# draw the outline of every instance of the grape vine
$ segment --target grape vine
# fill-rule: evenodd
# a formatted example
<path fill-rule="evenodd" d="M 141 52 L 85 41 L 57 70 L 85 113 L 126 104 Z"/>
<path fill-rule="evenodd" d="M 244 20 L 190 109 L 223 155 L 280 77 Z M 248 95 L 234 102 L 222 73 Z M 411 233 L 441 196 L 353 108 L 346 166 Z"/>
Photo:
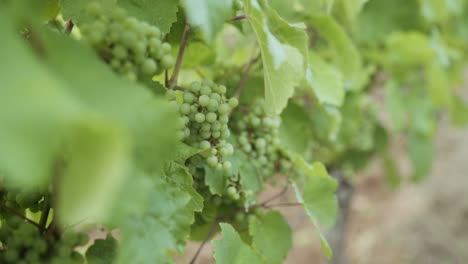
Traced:
<path fill-rule="evenodd" d="M 390 151 L 392 140 L 403 138 L 412 170 L 408 178 L 420 180 L 429 174 L 434 150 L 432 142 L 441 112 L 445 110 L 457 125 L 467 125 L 468 105 L 454 88 L 468 59 L 466 24 L 468 2 L 433 3 L 414 0 L 331 1 L 234 0 L 224 1 L 135 1 L 131 0 L 39 1 L 0 1 L 0 30 L 2 41 L 0 70 L 0 263 L 63 263 L 80 264 L 175 263 L 190 253 L 191 263 L 197 263 L 207 244 L 220 232 L 222 238 L 214 240 L 212 256 L 217 263 L 283 263 L 292 247 L 292 228 L 277 208 L 301 207 L 317 230 L 325 258 L 331 258 L 334 245 L 328 243 L 323 230 L 333 228 L 339 209 L 337 198 L 343 180 L 351 179 L 372 160 L 382 159 L 390 183 L 397 185 L 401 173 Z M 183 252 L 188 241 L 200 242 L 196 252 Z M 329 174 L 328 170 L 339 173 L 339 180 Z M 96 230 L 104 230 L 102 236 L 95 236 Z"/>

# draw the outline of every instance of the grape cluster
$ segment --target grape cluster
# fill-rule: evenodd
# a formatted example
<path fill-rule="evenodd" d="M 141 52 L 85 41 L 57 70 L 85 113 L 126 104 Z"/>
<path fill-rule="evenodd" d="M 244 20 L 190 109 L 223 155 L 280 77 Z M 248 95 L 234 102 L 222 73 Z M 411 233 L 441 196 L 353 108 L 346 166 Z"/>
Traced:
<path fill-rule="evenodd" d="M 140 76 L 150 76 L 162 72 L 163 69 L 168 69 L 174 65 L 174 59 L 170 53 L 171 47 L 170 43 L 163 42 L 160 30 L 156 27 L 127 15 L 125 10 L 121 8 L 113 8 L 105 11 L 98 3 L 91 3 L 87 9 L 87 13 L 90 19 L 83 23 L 80 27 L 83 37 L 86 40 L 96 49 L 98 53 L 115 71 L 131 80 L 135 80 Z"/>
<path fill-rule="evenodd" d="M 72 233 L 63 235 L 60 240 L 41 234 L 38 228 L 30 223 L 15 215 L 6 215 L 2 216 L 2 225 L 0 229 L 0 239 L 2 246 L 0 253 L 0 263 L 9 264 L 27 264 L 46 263 L 61 264 L 65 263 L 76 264 L 85 262 L 83 256 L 74 250 L 74 246 L 85 244 L 89 238 L 85 235 Z"/>
<path fill-rule="evenodd" d="M 228 126 L 230 112 L 239 104 L 237 98 L 225 98 L 226 87 L 222 85 L 218 85 L 209 80 L 205 80 L 202 82 L 193 82 L 188 90 L 180 91 L 168 90 L 166 95 L 171 102 L 181 115 L 179 122 L 179 126 L 178 137 L 190 146 L 203 150 L 201 154 L 206 158 L 206 163 L 213 169 L 229 171 L 232 165 L 229 161 L 223 161 L 223 157 L 232 155 L 234 151 L 232 144 L 228 143 L 227 140 L 231 133 Z"/>
<path fill-rule="evenodd" d="M 257 168 L 259 168 L 259 172 L 262 176 L 267 177 L 273 175 L 275 163 L 280 157 L 278 149 L 280 141 L 279 136 L 279 129 L 281 122 L 280 116 L 269 116 L 265 113 L 262 100 L 256 100 L 248 113 L 238 117 L 237 128 L 239 131 L 238 141 L 240 148 L 252 158 L 252 161 Z"/>

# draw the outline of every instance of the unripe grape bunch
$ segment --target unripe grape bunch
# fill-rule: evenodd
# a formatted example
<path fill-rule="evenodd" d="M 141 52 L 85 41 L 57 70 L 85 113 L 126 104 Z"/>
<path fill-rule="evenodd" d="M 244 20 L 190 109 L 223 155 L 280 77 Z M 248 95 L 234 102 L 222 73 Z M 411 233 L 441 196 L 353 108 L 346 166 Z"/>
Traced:
<path fill-rule="evenodd" d="M 236 128 L 238 129 L 239 135 L 237 139 L 241 150 L 251 157 L 253 162 L 258 169 L 259 173 L 264 177 L 269 177 L 274 173 L 275 163 L 280 157 L 278 149 L 280 143 L 279 134 L 279 129 L 281 122 L 280 116 L 270 116 L 265 113 L 262 100 L 257 100 L 249 109 L 247 114 L 237 115 L 238 120 L 236 123 Z"/>
<path fill-rule="evenodd" d="M 88 240 L 88 236 L 84 234 L 70 233 L 65 233 L 58 239 L 41 233 L 37 227 L 27 222 L 15 215 L 7 214 L 1 215 L 2 225 L 0 229 L 0 239 L 3 249 L 0 253 L 0 263 L 5 264 L 12 264 L 23 263 L 28 264 L 43 263 L 60 264 L 65 263 L 74 264 L 83 263 L 84 257 L 74 249 L 76 246 L 85 244 Z"/>
<path fill-rule="evenodd" d="M 180 113 L 178 137 L 186 143 L 191 146 L 202 150 L 201 154 L 206 158 L 207 165 L 214 169 L 228 171 L 231 169 L 232 164 L 228 161 L 224 161 L 224 157 L 232 155 L 234 151 L 233 145 L 226 141 L 230 136 L 231 132 L 228 126 L 230 112 L 239 104 L 237 98 L 225 98 L 226 87 L 222 85 L 218 85 L 209 79 L 202 82 L 193 82 L 187 90 L 181 91 L 168 90 L 166 96 Z"/>
<path fill-rule="evenodd" d="M 140 76 L 150 76 L 162 72 L 163 69 L 171 68 L 174 64 L 174 58 L 170 53 L 171 49 L 171 45 L 163 41 L 161 32 L 158 28 L 145 22 L 140 21 L 134 17 L 128 16 L 125 10 L 121 8 L 114 8 L 109 10 L 105 10 L 97 3 L 91 3 L 87 9 L 87 15 L 90 18 L 80 25 L 81 32 L 84 39 L 90 43 L 97 51 L 100 56 L 111 66 L 113 70 L 131 80 L 135 80 Z"/>

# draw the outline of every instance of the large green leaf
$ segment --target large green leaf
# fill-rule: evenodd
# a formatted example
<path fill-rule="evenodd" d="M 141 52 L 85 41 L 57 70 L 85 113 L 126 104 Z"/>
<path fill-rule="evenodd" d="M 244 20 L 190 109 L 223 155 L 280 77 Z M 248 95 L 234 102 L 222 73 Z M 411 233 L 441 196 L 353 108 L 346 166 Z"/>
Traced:
<path fill-rule="evenodd" d="M 72 0 L 61 0 L 60 2 L 61 12 L 65 20 L 72 19 L 75 23 L 79 23 L 83 21 L 88 19 L 86 12 L 86 10 L 91 3 L 99 3 L 106 11 L 108 7 L 109 8 L 114 8 L 115 4 L 117 0 L 82 0 L 78 1 Z"/>
<path fill-rule="evenodd" d="M 264 263 L 260 255 L 249 246 L 243 242 L 241 238 L 231 225 L 223 223 L 219 225 L 221 226 L 222 239 L 213 242 L 214 246 L 214 257 L 217 264 L 231 264 Z"/>
<path fill-rule="evenodd" d="M 421 18 L 418 14 L 419 8 L 419 0 L 394 0 L 390 1 L 386 0 L 371 0 L 366 3 L 358 18 L 358 31 L 357 38 L 363 43 L 373 45 L 383 41 L 387 36 L 393 32 L 420 29 L 422 26 Z M 403 6 L 406 8 L 401 8 Z"/>
<path fill-rule="evenodd" d="M 131 161 L 130 157 L 129 143 L 121 130 L 101 120 L 93 120 L 89 118 L 85 123 L 74 126 L 67 136 L 64 153 L 64 157 L 66 164 L 62 175 L 56 175 L 55 179 L 59 184 L 57 204 L 57 214 L 61 222 L 74 224 L 80 221 L 91 221 L 102 220 L 109 214 L 118 193 L 128 174 Z"/>
<path fill-rule="evenodd" d="M 86 255 L 87 263 L 92 264 L 110 264 L 114 263 L 117 252 L 118 245 L 117 244 L 117 240 L 110 235 L 109 235 L 104 239 L 99 239 L 95 240 L 93 244 L 86 251 Z"/>
<path fill-rule="evenodd" d="M 40 65 L 26 45 L 10 27 L 11 21 L 7 20 L 7 16 L 3 12 L 0 16 L 0 30 L 2 34 L 2 48 L 0 52 L 0 104 L 0 146 L 0 168 L 4 171 L 6 176 L 16 184 L 25 188 L 46 183 L 52 176 L 54 172 L 53 168 L 69 125 L 77 121 L 82 113 L 81 105 L 61 89 L 65 84 Z M 27 77 L 20 77 L 18 73 L 27 73 Z"/>
<path fill-rule="evenodd" d="M 325 62 L 319 55 L 314 52 L 309 52 L 309 60 L 310 66 L 307 71 L 306 79 L 309 85 L 312 89 L 315 95 L 319 102 L 332 105 L 339 106 L 343 103 L 345 91 L 343 77 L 340 71 Z"/>
<path fill-rule="evenodd" d="M 335 180 L 329 176 L 324 166 L 320 163 L 316 162 L 311 165 L 306 163 L 300 156 L 295 156 L 295 164 L 302 172 L 304 177 L 302 181 L 293 181 L 293 185 L 296 192 L 296 196 L 299 202 L 303 204 L 304 209 L 317 229 L 319 234 L 324 252 L 329 259 L 332 255 L 331 249 L 329 246 L 319 227 L 319 223 L 328 228 L 331 228 L 334 224 L 337 216 L 338 204 L 335 194 L 337 184 Z M 303 187 L 301 192 L 301 186 Z"/>
<path fill-rule="evenodd" d="M 338 24 L 332 16 L 324 15 L 314 15 L 309 18 L 309 21 L 314 28 L 327 42 L 332 51 L 331 53 L 333 64 L 340 70 L 343 75 L 344 84 L 346 89 L 353 90 L 362 90 L 367 81 L 370 69 L 372 68 L 364 69 L 361 56 L 354 44 L 342 27 Z"/>
<path fill-rule="evenodd" d="M 268 113 L 273 114 L 279 114 L 286 107 L 288 99 L 292 96 L 295 88 L 304 79 L 307 54 L 307 36 L 302 26 L 292 25 L 283 20 L 264 0 L 246 0 L 244 2 L 246 15 L 256 35 L 261 52 L 263 65 L 265 85 L 265 108 Z"/>
<path fill-rule="evenodd" d="M 124 7 L 129 13 L 131 15 L 141 20 L 149 23 L 158 27 L 163 35 L 169 32 L 173 23 L 177 21 L 177 15 L 179 0 L 160 0 L 156 1 L 152 0 L 117 0 L 118 5 Z"/>
<path fill-rule="evenodd" d="M 54 71 L 68 83 L 68 92 L 78 99 L 99 116 L 103 116 L 119 124 L 126 134 L 130 136 L 134 160 L 141 168 L 151 171 L 160 170 L 166 160 L 173 158 L 175 154 L 174 146 L 177 141 L 175 136 L 177 115 L 173 111 L 165 100 L 156 98 L 148 89 L 119 77 L 112 72 L 108 66 L 101 62 L 91 49 L 85 47 L 77 42 L 62 36 L 52 34 L 48 34 L 44 41 L 46 46 L 49 50 L 47 60 Z M 79 69 L 79 75 L 75 72 Z"/>
<path fill-rule="evenodd" d="M 225 171 L 220 171 L 207 166 L 204 167 L 205 173 L 205 183 L 209 188 L 210 192 L 213 194 L 223 195 L 225 191 L 227 184 L 227 175 L 223 172 Z"/>
<path fill-rule="evenodd" d="M 184 5 L 188 21 L 191 26 L 200 28 L 202 32 L 203 37 L 207 42 L 211 42 L 216 35 L 216 33 L 220 31 L 224 23 L 232 14 L 232 8 L 233 0 L 183 0 Z"/>
<path fill-rule="evenodd" d="M 264 215 L 254 218 L 249 224 L 249 232 L 252 237 L 252 247 L 263 256 L 266 263 L 273 264 L 277 263 L 279 264 L 283 262 L 286 257 L 288 252 L 292 246 L 292 234 L 290 226 L 281 214 L 276 211 L 269 211 Z"/>
<path fill-rule="evenodd" d="M 408 146 L 408 151 L 412 166 L 412 176 L 415 181 L 420 181 L 426 177 L 430 172 L 432 167 L 432 163 L 434 158 L 433 149 L 433 141 L 432 137 L 427 135 L 416 133 L 412 133 L 409 135 Z"/>
<path fill-rule="evenodd" d="M 302 107 L 293 102 L 290 102 L 285 110 L 281 115 L 282 121 L 280 131 L 281 144 L 284 149 L 298 153 L 302 155 L 309 150 L 312 136 L 313 138 L 312 123 L 309 117 Z"/>
<path fill-rule="evenodd" d="M 170 251 L 175 249 L 180 242 L 187 238 L 191 222 L 193 218 L 193 211 L 186 210 L 191 200 L 191 196 L 182 190 L 176 185 L 167 182 L 158 177 L 154 174 L 146 184 L 150 184 L 150 191 L 144 201 L 145 210 L 128 215 L 119 222 L 122 232 L 122 242 L 117 263 L 163 263 L 172 262 Z M 129 194 L 125 197 L 131 197 L 133 194 Z"/>

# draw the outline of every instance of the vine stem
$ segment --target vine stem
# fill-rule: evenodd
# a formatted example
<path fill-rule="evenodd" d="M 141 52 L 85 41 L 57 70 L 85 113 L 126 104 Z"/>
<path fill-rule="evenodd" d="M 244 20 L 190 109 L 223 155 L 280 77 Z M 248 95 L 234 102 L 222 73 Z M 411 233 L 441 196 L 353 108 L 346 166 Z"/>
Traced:
<path fill-rule="evenodd" d="M 246 19 L 246 15 L 240 15 L 233 17 L 230 19 L 228 20 L 231 21 L 237 21 Z"/>
<path fill-rule="evenodd" d="M 3 205 L 0 205 L 3 209 L 8 211 L 18 217 L 33 225 L 39 229 L 40 230 L 42 230 L 41 226 L 37 223 L 28 218 L 16 210 L 12 208 L 6 206 L 2 204 Z"/>
<path fill-rule="evenodd" d="M 45 195 L 44 198 L 44 205 L 39 222 L 39 226 L 41 227 L 41 230 L 46 230 L 46 228 L 47 222 L 51 207 L 50 206 L 50 201 L 48 195 Z"/>
<path fill-rule="evenodd" d="M 68 20 L 65 25 L 64 32 L 64 33 L 68 35 L 69 34 L 72 32 L 74 25 L 73 21 L 72 20 Z"/>
<path fill-rule="evenodd" d="M 264 205 L 263 208 L 268 209 L 266 208 L 282 207 L 300 206 L 303 204 L 296 202 L 288 202 L 286 203 L 280 203 L 268 205 Z"/>
<path fill-rule="evenodd" d="M 275 200 L 283 195 L 287 192 L 289 186 L 287 183 L 284 188 L 278 193 L 274 195 L 268 199 L 261 203 L 261 206 L 267 206 L 265 205 L 272 201 Z"/>
<path fill-rule="evenodd" d="M 185 50 L 188 43 L 190 32 L 190 26 L 186 23 L 183 33 L 180 45 L 176 62 L 172 75 L 169 81 L 169 88 L 173 88 L 173 87 L 177 86 L 177 83 L 180 70 Z"/>
<path fill-rule="evenodd" d="M 241 79 L 234 95 L 238 100 L 245 86 L 248 79 L 251 68 L 255 62 L 257 62 L 260 57 L 259 55 L 256 55 L 257 45 L 257 43 L 255 42 L 252 49 L 251 56 L 249 60 L 245 66 Z"/>
<path fill-rule="evenodd" d="M 209 240 L 214 233 L 216 229 L 217 226 L 222 219 L 224 217 L 218 217 L 212 225 L 208 233 L 198 248 L 196 252 L 192 258 L 190 262 L 190 264 L 194 264 L 205 245 Z"/>

